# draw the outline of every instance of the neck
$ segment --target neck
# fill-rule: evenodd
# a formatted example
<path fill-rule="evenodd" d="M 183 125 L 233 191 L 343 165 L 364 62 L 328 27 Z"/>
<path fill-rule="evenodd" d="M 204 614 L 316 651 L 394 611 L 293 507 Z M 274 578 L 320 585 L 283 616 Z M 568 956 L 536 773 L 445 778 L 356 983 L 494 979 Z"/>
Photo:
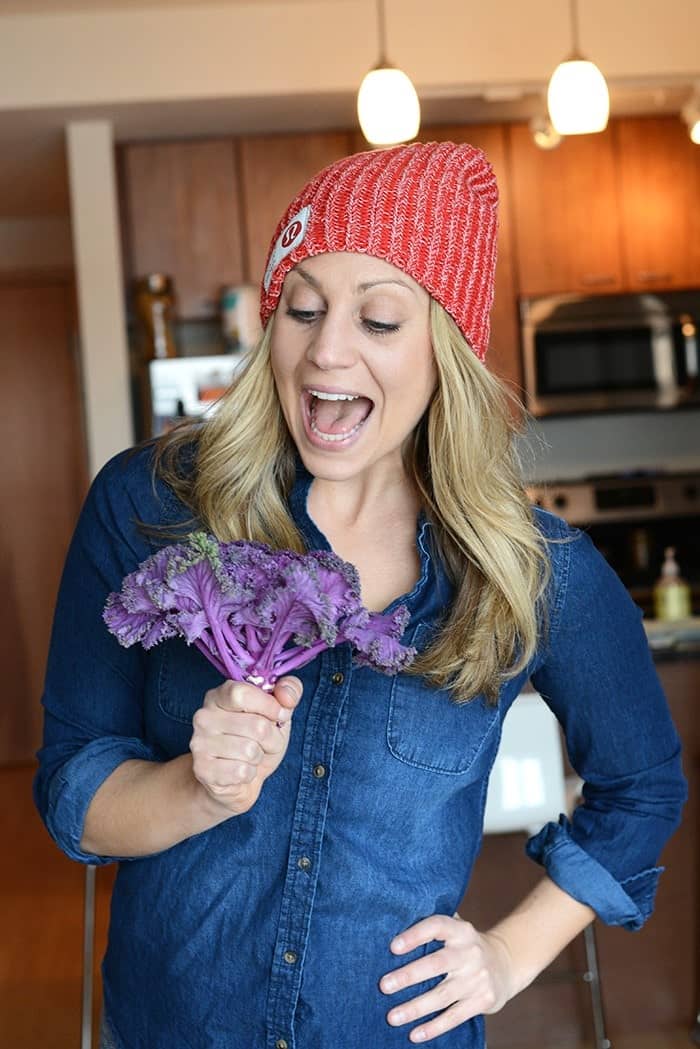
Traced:
<path fill-rule="evenodd" d="M 347 528 L 371 526 L 378 520 L 400 516 L 415 521 L 420 508 L 419 497 L 412 482 L 403 469 L 397 470 L 395 465 L 387 466 L 381 464 L 359 476 L 339 481 L 316 477 L 312 483 L 308 499 L 309 512 L 316 522 L 332 520 L 341 528 Z"/>

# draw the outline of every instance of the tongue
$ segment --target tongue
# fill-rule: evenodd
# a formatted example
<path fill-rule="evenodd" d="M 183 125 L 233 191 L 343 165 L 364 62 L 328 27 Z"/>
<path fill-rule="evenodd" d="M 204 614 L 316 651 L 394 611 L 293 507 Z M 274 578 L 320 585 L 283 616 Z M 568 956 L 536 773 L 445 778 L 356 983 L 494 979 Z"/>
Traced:
<path fill-rule="evenodd" d="M 351 401 L 331 401 L 314 398 L 312 405 L 312 413 L 317 428 L 323 433 L 333 434 L 346 433 L 350 431 L 368 416 L 372 406 L 371 401 L 363 396 Z"/>

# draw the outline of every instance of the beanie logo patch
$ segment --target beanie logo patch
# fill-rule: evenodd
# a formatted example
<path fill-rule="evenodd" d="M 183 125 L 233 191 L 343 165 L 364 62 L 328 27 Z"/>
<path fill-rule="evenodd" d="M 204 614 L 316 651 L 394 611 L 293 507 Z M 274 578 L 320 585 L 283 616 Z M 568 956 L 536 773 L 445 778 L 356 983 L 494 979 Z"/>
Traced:
<path fill-rule="evenodd" d="M 269 289 L 274 272 L 283 259 L 289 255 L 304 240 L 311 212 L 311 206 L 307 205 L 292 217 L 277 239 L 269 260 L 264 277 L 263 284 L 265 291 Z"/>

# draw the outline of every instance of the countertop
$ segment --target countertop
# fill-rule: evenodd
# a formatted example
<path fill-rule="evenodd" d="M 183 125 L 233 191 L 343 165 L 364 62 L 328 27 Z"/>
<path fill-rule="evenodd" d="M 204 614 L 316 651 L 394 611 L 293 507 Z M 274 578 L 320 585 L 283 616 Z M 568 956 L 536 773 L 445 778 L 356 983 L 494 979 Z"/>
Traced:
<path fill-rule="evenodd" d="M 655 659 L 659 660 L 689 658 L 700 658 L 700 617 L 691 617 L 675 621 L 644 620 L 643 624 Z"/>

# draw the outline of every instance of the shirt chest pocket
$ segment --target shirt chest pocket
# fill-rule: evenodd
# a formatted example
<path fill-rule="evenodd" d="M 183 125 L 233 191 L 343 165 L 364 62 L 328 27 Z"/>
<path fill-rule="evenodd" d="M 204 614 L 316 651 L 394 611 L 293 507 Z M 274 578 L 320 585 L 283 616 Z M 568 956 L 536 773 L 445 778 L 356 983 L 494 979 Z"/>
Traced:
<path fill-rule="evenodd" d="M 387 726 L 387 744 L 392 755 L 405 764 L 431 772 L 449 776 L 463 776 L 468 780 L 481 774 L 489 763 L 497 745 L 499 713 L 497 706 L 489 705 L 482 695 L 466 703 L 456 704 L 448 690 L 433 688 L 417 677 L 401 674 L 393 679 Z M 409 642 L 420 650 L 426 646 L 429 636 L 429 628 L 420 623 Z"/>
<path fill-rule="evenodd" d="M 220 685 L 223 680 L 222 676 L 194 646 L 188 646 L 179 638 L 161 643 L 149 655 L 149 668 L 146 685 L 145 706 L 146 730 L 149 741 L 154 743 L 172 757 L 187 751 L 193 730 L 192 721 L 194 714 L 202 705 L 207 691 Z"/>

